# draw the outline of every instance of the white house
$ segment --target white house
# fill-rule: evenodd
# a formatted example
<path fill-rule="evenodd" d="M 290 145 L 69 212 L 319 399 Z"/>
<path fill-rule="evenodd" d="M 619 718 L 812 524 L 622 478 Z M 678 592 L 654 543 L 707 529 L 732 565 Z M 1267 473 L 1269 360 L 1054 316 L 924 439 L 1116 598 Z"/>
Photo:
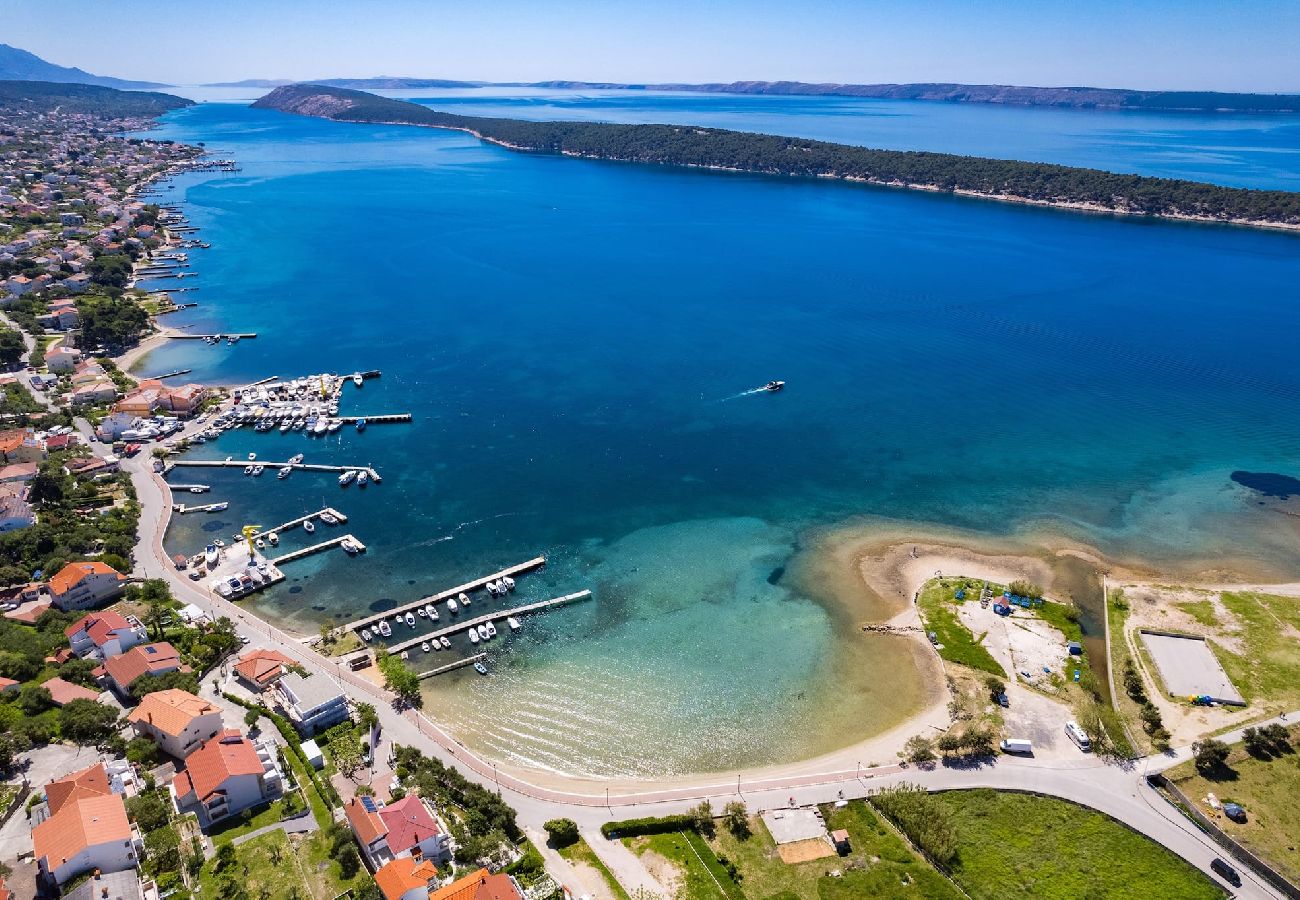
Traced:
<path fill-rule="evenodd" d="M 49 591 L 53 605 L 64 611 L 84 609 L 100 605 L 117 596 L 125 586 L 126 577 L 105 563 L 93 561 L 68 564 L 49 580 Z"/>
<path fill-rule="evenodd" d="M 140 833 L 129 822 L 122 797 L 111 789 L 106 770 L 100 764 L 46 785 L 46 793 L 49 816 L 31 829 L 34 855 L 41 878 L 61 885 L 82 872 L 95 870 L 110 873 L 137 868 L 142 844 Z"/>
<path fill-rule="evenodd" d="M 230 729 L 205 742 L 187 757 L 185 770 L 175 776 L 170 787 L 178 811 L 184 813 L 195 812 L 203 828 L 278 796 L 282 790 L 282 781 L 272 749 L 262 744 L 254 742 L 238 731 Z"/>
<path fill-rule="evenodd" d="M 310 736 L 348 719 L 349 713 L 345 696 L 335 683 L 326 676 L 320 674 L 305 678 L 294 672 L 286 672 L 279 680 L 277 687 L 282 707 L 299 732 L 305 736 Z"/>
<path fill-rule="evenodd" d="M 84 658 L 106 659 L 120 654 L 147 639 L 147 631 L 135 616 L 124 617 L 111 609 L 102 612 L 89 614 L 65 629 L 65 634 L 74 653 Z"/>
<path fill-rule="evenodd" d="M 128 714 L 127 719 L 138 735 L 151 739 L 166 753 L 177 759 L 185 759 L 207 741 L 223 731 L 224 725 L 219 707 L 184 690 L 168 689 L 147 694 L 138 706 Z"/>

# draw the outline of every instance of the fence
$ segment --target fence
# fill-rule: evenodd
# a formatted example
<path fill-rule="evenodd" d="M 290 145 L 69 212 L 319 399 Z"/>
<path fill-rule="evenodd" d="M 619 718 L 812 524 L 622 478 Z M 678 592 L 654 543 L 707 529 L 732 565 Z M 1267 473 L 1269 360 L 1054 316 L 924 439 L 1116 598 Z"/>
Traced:
<path fill-rule="evenodd" d="M 1198 807 L 1181 789 L 1162 775 L 1151 775 L 1149 780 L 1167 791 L 1177 802 L 1181 809 L 1210 837 L 1231 855 L 1287 897 L 1300 899 L 1300 888 L 1293 884 L 1262 860 L 1223 831 L 1207 816 Z"/>

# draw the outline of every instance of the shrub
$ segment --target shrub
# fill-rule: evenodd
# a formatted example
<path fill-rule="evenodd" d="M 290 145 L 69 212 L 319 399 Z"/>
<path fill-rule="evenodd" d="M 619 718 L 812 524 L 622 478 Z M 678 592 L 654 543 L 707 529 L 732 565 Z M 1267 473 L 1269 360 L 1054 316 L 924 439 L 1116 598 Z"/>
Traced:
<path fill-rule="evenodd" d="M 601 825 L 601 832 L 607 838 L 669 833 L 694 829 L 696 817 L 692 814 L 681 814 L 663 817 L 648 817 L 610 822 Z"/>
<path fill-rule="evenodd" d="M 956 834 L 947 809 L 918 785 L 901 783 L 884 789 L 872 795 L 871 802 L 897 825 L 916 847 L 941 866 L 946 866 L 955 858 L 957 851 Z"/>
<path fill-rule="evenodd" d="M 1194 742 L 1191 746 L 1195 766 L 1200 773 L 1204 775 L 1214 774 L 1227 767 L 1226 763 L 1231 751 L 1228 745 L 1214 738 L 1208 738 L 1202 741 Z"/>
<path fill-rule="evenodd" d="M 899 755 L 908 762 L 915 764 L 921 764 L 934 761 L 936 757 L 934 743 L 923 735 L 914 735 L 908 739 Z"/>
<path fill-rule="evenodd" d="M 553 845 L 557 848 L 566 847 L 576 843 L 580 838 L 578 826 L 571 818 L 560 818 L 546 821 L 543 827 L 547 832 Z"/>

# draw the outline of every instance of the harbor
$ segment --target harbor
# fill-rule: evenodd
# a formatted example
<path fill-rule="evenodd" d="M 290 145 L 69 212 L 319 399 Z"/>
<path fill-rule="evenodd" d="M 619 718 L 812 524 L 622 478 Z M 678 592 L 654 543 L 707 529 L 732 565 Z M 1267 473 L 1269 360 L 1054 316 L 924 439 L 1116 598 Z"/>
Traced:
<path fill-rule="evenodd" d="M 590 599 L 592 595 L 590 590 L 583 590 L 563 596 L 506 609 L 495 610 L 470 619 L 458 620 L 452 624 L 422 635 L 388 646 L 389 652 L 399 654 L 419 646 L 424 642 L 431 642 L 445 636 L 449 637 L 479 626 Z"/>

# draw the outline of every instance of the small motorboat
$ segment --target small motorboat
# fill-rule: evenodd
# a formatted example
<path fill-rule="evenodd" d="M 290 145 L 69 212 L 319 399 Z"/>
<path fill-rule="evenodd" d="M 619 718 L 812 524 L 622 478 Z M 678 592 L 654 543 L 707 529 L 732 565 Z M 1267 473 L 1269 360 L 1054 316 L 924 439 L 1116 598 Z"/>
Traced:
<path fill-rule="evenodd" d="M 189 492 L 193 494 L 200 494 L 204 492 L 204 489 L 199 487 L 189 487 Z"/>
<path fill-rule="evenodd" d="M 303 524 L 304 531 L 310 534 L 315 532 L 315 524 L 310 520 L 306 520 Z"/>
<path fill-rule="evenodd" d="M 355 373 L 351 378 L 353 385 L 359 388 L 362 387 L 364 382 L 363 377 L 360 373 Z"/>
<path fill-rule="evenodd" d="M 513 631 L 518 631 L 521 627 L 521 622 L 516 618 L 512 616 L 507 618 L 508 627 Z"/>
<path fill-rule="evenodd" d="M 254 469 L 254 465 L 249 465 L 244 468 L 243 472 L 245 476 L 251 476 Z"/>
<path fill-rule="evenodd" d="M 403 650 L 400 655 L 400 658 L 404 660 L 408 660 L 409 656 L 407 651 Z"/>
<path fill-rule="evenodd" d="M 490 621 L 483 626 L 486 630 L 486 635 L 488 639 L 495 637 L 497 634 L 497 630 L 492 622 Z"/>
<path fill-rule="evenodd" d="M 427 618 L 427 611 L 422 607 L 417 610 L 417 615 L 421 618 Z"/>
<path fill-rule="evenodd" d="M 363 418 L 359 418 L 356 422 L 355 428 L 359 432 L 365 430 L 366 424 L 366 420 Z"/>
<path fill-rule="evenodd" d="M 468 632 L 469 638 L 472 644 L 478 644 L 480 639 L 478 633 L 476 629 L 471 628 Z"/>
<path fill-rule="evenodd" d="M 341 486 L 345 486 L 351 483 L 356 477 L 356 470 L 346 470 L 338 476 L 338 482 Z"/>
<path fill-rule="evenodd" d="M 258 464 L 253 467 L 252 475 L 255 477 L 262 475 L 265 468 L 263 464 Z"/>
<path fill-rule="evenodd" d="M 771 392 L 777 392 L 782 390 L 785 385 L 785 381 L 770 381 L 762 388 L 766 391 Z"/>
<path fill-rule="evenodd" d="M 359 486 L 363 486 L 367 484 L 368 480 L 368 473 L 364 470 L 358 470 L 356 479 Z"/>
<path fill-rule="evenodd" d="M 284 466 L 277 471 L 277 478 L 282 480 L 288 477 L 292 472 L 292 468 L 289 466 Z"/>
<path fill-rule="evenodd" d="M 356 555 L 361 549 L 359 545 L 349 538 L 345 538 L 339 543 L 343 550 L 350 555 Z"/>
<path fill-rule="evenodd" d="M 219 563 L 219 552 L 215 544 L 210 544 L 205 549 L 204 562 L 206 567 L 210 570 L 214 568 Z"/>
<path fill-rule="evenodd" d="M 338 520 L 332 513 L 324 512 L 318 516 L 321 522 L 327 525 L 333 526 L 338 524 Z"/>
<path fill-rule="evenodd" d="M 508 591 L 512 591 L 516 588 L 516 583 L 514 579 L 510 577 L 506 576 L 501 579 L 505 586 Z"/>
<path fill-rule="evenodd" d="M 489 639 L 490 636 L 487 628 L 485 624 L 479 624 L 475 630 L 476 630 L 481 640 L 485 641 Z"/>
<path fill-rule="evenodd" d="M 476 662 L 474 665 L 474 669 L 481 675 L 487 676 L 488 670 L 486 666 L 481 662 Z"/>
<path fill-rule="evenodd" d="M 287 461 L 290 466 L 300 464 L 304 461 L 304 454 L 300 453 L 296 454 Z"/>
<path fill-rule="evenodd" d="M 432 603 L 427 603 L 424 608 L 425 615 L 433 620 L 437 620 L 438 617 L 436 609 Z"/>
<path fill-rule="evenodd" d="M 407 611 L 404 618 L 407 625 L 413 629 L 416 625 L 416 620 L 413 614 Z"/>
<path fill-rule="evenodd" d="M 328 426 L 328 422 L 324 417 L 317 420 L 313 429 L 313 434 L 318 435 L 324 434 L 327 430 Z"/>
<path fill-rule="evenodd" d="M 459 607 L 457 601 L 454 599 L 448 599 L 448 610 L 454 614 L 458 612 Z"/>
<path fill-rule="evenodd" d="M 339 430 L 342 424 L 340 420 L 336 419 L 332 419 L 328 421 L 327 432 L 331 434 Z M 332 412 L 337 412 L 337 410 L 333 408 Z"/>
<path fill-rule="evenodd" d="M 497 582 L 493 581 L 486 582 L 486 588 L 490 596 L 494 597 L 498 596 L 498 591 Z"/>
<path fill-rule="evenodd" d="M 219 502 L 208 506 L 207 510 L 209 513 L 214 512 L 218 512 L 226 510 L 229 506 L 229 502 Z"/>
<path fill-rule="evenodd" d="M 278 546 L 279 540 L 278 533 L 272 532 L 267 535 L 267 540 L 271 546 Z"/>
<path fill-rule="evenodd" d="M 442 646 L 440 642 L 436 637 L 431 640 L 431 645 L 435 651 L 442 651 Z"/>
<path fill-rule="evenodd" d="M 279 427 L 279 431 L 283 434 L 289 432 L 292 426 L 290 421 L 286 420 Z"/>
<path fill-rule="evenodd" d="M 458 599 L 462 605 L 468 606 L 470 602 L 468 595 L 463 592 L 458 595 Z"/>
<path fill-rule="evenodd" d="M 369 643 L 372 639 L 372 632 L 368 629 L 362 629 L 361 634 L 362 640 Z"/>
<path fill-rule="evenodd" d="M 443 649 L 450 649 L 451 645 L 448 637 L 444 636 L 439 639 L 441 645 Z"/>
<path fill-rule="evenodd" d="M 255 540 L 255 546 L 257 550 L 264 550 L 266 545 L 264 540 L 260 537 Z"/>
<path fill-rule="evenodd" d="M 400 613 L 393 616 L 393 623 L 399 625 L 403 623 L 403 618 Z"/>
<path fill-rule="evenodd" d="M 250 462 L 256 460 L 256 453 L 254 452 L 250 452 L 247 457 Z"/>
<path fill-rule="evenodd" d="M 214 539 L 213 543 L 216 547 L 220 548 L 224 548 L 226 545 L 224 541 L 220 539 Z"/>
<path fill-rule="evenodd" d="M 426 653 L 430 652 L 430 644 L 428 641 L 424 641 L 421 645 L 422 651 Z"/>
<path fill-rule="evenodd" d="M 380 635 L 386 638 L 392 636 L 392 628 L 386 620 L 382 620 L 376 625 Z"/>

